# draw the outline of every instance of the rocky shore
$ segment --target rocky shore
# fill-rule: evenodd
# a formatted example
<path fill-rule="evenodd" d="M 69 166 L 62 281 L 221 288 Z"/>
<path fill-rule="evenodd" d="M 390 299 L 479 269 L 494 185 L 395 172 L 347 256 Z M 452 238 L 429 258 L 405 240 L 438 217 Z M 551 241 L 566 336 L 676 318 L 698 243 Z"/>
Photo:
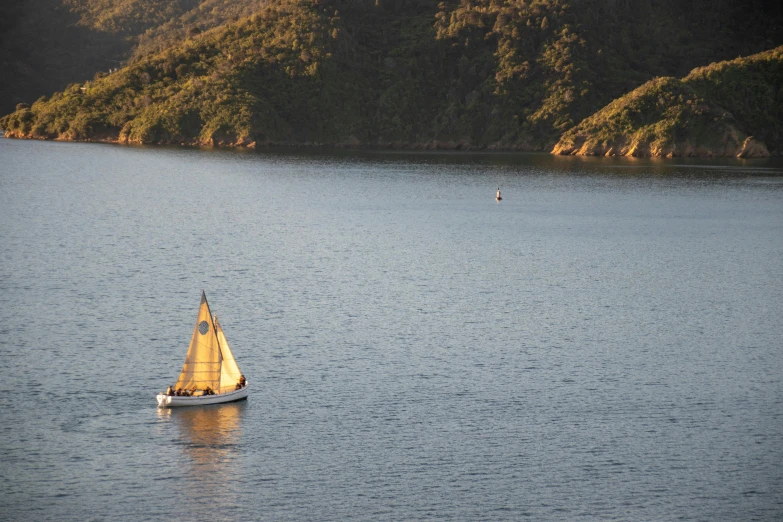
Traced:
<path fill-rule="evenodd" d="M 715 157 L 758 158 L 771 156 L 766 145 L 750 136 L 739 142 L 735 140 L 727 140 L 722 145 L 716 146 L 697 145 L 687 142 L 682 142 L 664 145 L 660 145 L 636 141 L 627 142 L 621 141 L 595 143 L 585 136 L 579 136 L 575 139 L 567 143 L 560 142 L 552 149 L 551 153 L 557 155 L 599 156 L 658 157 L 674 158 L 679 157 L 700 157 L 704 158 Z"/>

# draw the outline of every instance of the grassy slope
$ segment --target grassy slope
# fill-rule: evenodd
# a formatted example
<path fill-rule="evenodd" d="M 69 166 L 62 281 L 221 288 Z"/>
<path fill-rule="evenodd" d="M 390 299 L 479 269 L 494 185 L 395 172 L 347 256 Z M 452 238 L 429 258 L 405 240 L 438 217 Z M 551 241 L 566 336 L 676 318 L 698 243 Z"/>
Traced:
<path fill-rule="evenodd" d="M 667 77 L 652 80 L 625 96 L 614 101 L 564 134 L 552 152 L 558 154 L 661 156 L 717 155 L 763 155 L 783 152 L 783 134 L 780 129 L 783 118 L 783 46 L 759 54 L 698 68 L 682 79 Z"/>
<path fill-rule="evenodd" d="M 239 143 L 264 142 L 299 143 L 354 143 L 405 146 L 460 146 L 535 149 L 551 148 L 563 132 L 605 104 L 655 76 L 685 74 L 691 67 L 749 49 L 756 50 L 781 37 L 780 13 L 761 3 L 723 1 L 721 9 L 704 18 L 698 8 L 712 9 L 714 2 L 698 0 L 686 8 L 674 0 L 652 3 L 621 0 L 534 0 L 529 2 L 402 0 L 379 0 L 375 3 L 346 0 L 245 0 L 228 4 L 206 0 L 181 0 L 172 3 L 181 14 L 158 26 L 160 20 L 144 18 L 144 8 L 161 0 L 67 0 L 81 4 L 82 24 L 130 32 L 147 28 L 133 60 L 121 72 L 70 87 L 0 120 L 0 125 L 15 136 L 70 139 L 113 139 L 137 142 Z M 230 21 L 251 11 L 256 15 Z M 125 7 L 108 11 L 108 5 Z M 756 24 L 749 38 L 747 28 Z"/>

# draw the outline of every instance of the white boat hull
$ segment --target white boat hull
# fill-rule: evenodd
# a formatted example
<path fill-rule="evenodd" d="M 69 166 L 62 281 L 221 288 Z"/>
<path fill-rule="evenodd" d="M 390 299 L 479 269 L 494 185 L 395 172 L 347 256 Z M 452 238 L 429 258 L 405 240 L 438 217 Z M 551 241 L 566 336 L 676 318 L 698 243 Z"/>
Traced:
<path fill-rule="evenodd" d="M 192 406 L 218 404 L 238 401 L 247 399 L 248 393 L 249 385 L 245 385 L 242 389 L 221 394 L 191 397 L 185 396 L 170 396 L 163 393 L 157 395 L 158 408 L 164 408 Z"/>

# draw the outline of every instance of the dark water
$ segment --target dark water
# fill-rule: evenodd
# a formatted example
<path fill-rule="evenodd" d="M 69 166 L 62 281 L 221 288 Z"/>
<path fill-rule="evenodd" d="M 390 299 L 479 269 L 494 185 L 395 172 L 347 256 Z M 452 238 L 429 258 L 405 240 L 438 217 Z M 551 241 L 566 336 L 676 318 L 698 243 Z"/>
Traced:
<path fill-rule="evenodd" d="M 780 520 L 783 516 L 783 171 L 779 162 L 585 160 L 534 155 L 239 153 L 0 140 L 0 481 L 0 520 L 591 520 Z M 189 341 L 202 288 L 206 293 L 253 388 L 248 403 L 158 412 L 153 395 L 176 378 Z M 505 200 L 493 201 L 499 186 Z"/>

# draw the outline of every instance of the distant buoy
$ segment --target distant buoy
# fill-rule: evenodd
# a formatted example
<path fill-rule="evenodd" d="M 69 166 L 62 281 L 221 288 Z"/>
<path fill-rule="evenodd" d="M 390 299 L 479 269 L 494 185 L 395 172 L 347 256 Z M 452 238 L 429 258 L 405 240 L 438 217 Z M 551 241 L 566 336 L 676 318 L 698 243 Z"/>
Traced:
<path fill-rule="evenodd" d="M 501 193 L 500 189 L 498 188 L 496 196 L 496 201 L 498 201 L 502 200 Z"/>

